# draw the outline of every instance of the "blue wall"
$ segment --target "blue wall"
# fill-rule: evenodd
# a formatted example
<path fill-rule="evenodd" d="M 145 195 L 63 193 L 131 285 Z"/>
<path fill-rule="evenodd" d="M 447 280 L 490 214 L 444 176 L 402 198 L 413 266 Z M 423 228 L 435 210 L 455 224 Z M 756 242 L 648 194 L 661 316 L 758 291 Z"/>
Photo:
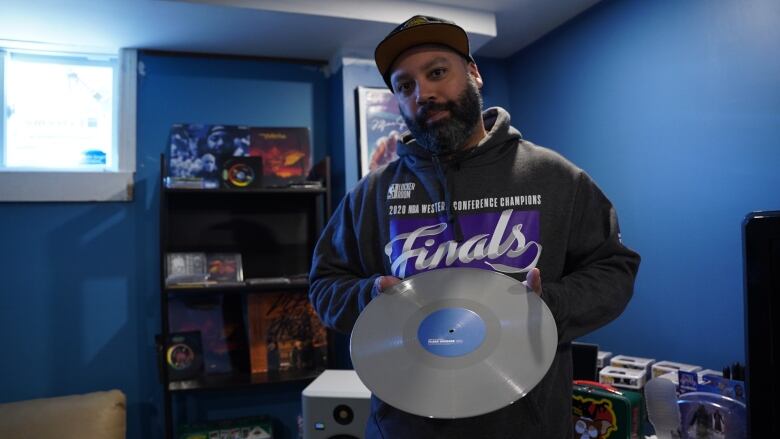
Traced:
<path fill-rule="evenodd" d="M 159 306 L 151 297 L 159 289 L 156 274 L 157 256 L 146 249 L 155 247 L 156 237 L 151 236 L 154 221 L 146 218 L 147 209 L 141 201 L 128 204 L 107 203 L 93 204 L 0 204 L 0 274 L 5 280 L 0 288 L 0 345 L 3 351 L 0 363 L 0 402 L 119 388 L 129 397 L 128 423 L 135 438 L 146 436 L 149 425 L 156 417 L 155 396 L 156 378 L 153 358 L 152 336 Z M 137 189 L 145 193 L 147 181 L 140 181 Z"/>
<path fill-rule="evenodd" d="M 633 301 L 617 321 L 586 338 L 613 352 L 694 363 L 716 368 L 744 358 L 741 222 L 748 211 L 780 209 L 780 88 L 780 3 L 774 0 L 696 1 L 604 2 L 510 59 L 511 95 L 514 123 L 530 141 L 554 148 L 590 173 L 617 206 L 625 242 L 644 256 Z"/>
<path fill-rule="evenodd" d="M 138 86 L 137 168 L 135 194 L 133 203 L 0 204 L 0 274 L 5 279 L 0 296 L 0 344 L 4 351 L 0 365 L 0 402 L 118 388 L 128 395 L 128 439 L 162 437 L 162 390 L 157 378 L 153 338 L 160 330 L 159 273 L 159 225 L 160 154 L 165 151 L 168 131 L 173 123 L 217 123 L 262 126 L 310 126 L 317 160 L 326 155 L 328 86 L 320 65 L 280 63 L 259 60 L 142 54 L 138 58 L 143 67 Z M 274 388 L 270 393 L 260 388 L 239 394 L 239 399 L 222 399 L 212 395 L 198 411 L 182 403 L 186 412 L 214 418 L 266 413 L 284 420 L 282 437 L 295 438 L 301 386 L 297 384 Z"/>
<path fill-rule="evenodd" d="M 476 57 L 474 61 L 478 64 L 478 69 L 483 80 L 483 87 L 481 91 L 485 108 L 496 106 L 501 107 L 507 110 L 512 114 L 512 106 L 511 91 L 515 85 L 510 83 L 509 69 L 510 63 L 510 59 L 497 59 L 480 57 Z"/>
<path fill-rule="evenodd" d="M 340 94 L 333 94 L 334 97 L 339 96 L 340 100 L 337 105 L 340 110 L 340 118 L 332 128 L 340 134 L 341 144 L 332 143 L 332 156 L 334 160 L 342 163 L 342 172 L 334 172 L 334 177 L 337 181 L 334 185 L 334 206 L 339 202 L 346 192 L 352 188 L 358 180 L 359 160 L 357 142 L 357 123 L 355 90 L 358 86 L 371 87 L 386 87 L 373 61 L 369 60 L 350 58 L 345 58 L 342 67 L 334 77 L 339 84 Z"/>

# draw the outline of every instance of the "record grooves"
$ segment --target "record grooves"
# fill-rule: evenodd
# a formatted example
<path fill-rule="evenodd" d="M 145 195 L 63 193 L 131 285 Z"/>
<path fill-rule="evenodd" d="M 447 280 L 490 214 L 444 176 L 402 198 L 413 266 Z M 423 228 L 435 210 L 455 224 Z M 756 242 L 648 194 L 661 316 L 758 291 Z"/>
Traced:
<path fill-rule="evenodd" d="M 372 300 L 359 317 L 352 332 L 350 350 L 356 372 L 366 386 L 379 398 L 398 409 L 421 416 L 440 418 L 459 418 L 480 415 L 505 407 L 527 394 L 545 375 L 553 360 L 557 346 L 557 329 L 551 312 L 540 298 L 515 279 L 497 272 L 471 268 L 447 268 L 424 272 L 409 278 Z"/>

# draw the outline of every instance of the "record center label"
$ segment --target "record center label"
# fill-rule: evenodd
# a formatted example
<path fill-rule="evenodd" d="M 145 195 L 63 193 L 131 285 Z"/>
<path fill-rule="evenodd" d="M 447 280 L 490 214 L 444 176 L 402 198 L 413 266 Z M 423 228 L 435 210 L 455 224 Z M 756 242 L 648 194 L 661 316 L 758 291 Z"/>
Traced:
<path fill-rule="evenodd" d="M 478 349 L 485 339 L 486 325 L 480 316 L 474 311 L 464 308 L 444 308 L 433 312 L 423 319 L 418 329 L 418 341 L 425 350 L 436 355 L 446 357 L 456 357 L 466 355 Z"/>

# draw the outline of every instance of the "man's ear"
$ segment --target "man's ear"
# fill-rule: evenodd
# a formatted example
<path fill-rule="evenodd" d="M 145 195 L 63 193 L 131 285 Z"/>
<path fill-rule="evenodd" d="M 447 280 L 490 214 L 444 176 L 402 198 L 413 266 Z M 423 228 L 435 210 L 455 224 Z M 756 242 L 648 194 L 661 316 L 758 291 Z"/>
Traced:
<path fill-rule="evenodd" d="M 467 68 L 469 76 L 470 75 L 471 75 L 477 85 L 479 89 L 481 89 L 483 85 L 483 81 L 480 74 L 477 66 L 476 63 L 472 62 L 468 62 Z"/>

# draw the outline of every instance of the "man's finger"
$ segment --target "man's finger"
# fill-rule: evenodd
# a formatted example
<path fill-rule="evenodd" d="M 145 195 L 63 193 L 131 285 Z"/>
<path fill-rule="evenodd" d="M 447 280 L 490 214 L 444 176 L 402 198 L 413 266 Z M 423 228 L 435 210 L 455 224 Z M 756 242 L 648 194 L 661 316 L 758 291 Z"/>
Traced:
<path fill-rule="evenodd" d="M 541 296 L 542 292 L 541 276 L 539 268 L 534 268 L 529 271 L 527 276 L 526 281 L 527 286 L 533 290 L 537 294 Z"/>
<path fill-rule="evenodd" d="M 391 276 L 379 276 L 376 281 L 377 290 L 381 293 L 386 290 L 401 282 L 401 279 Z"/>

